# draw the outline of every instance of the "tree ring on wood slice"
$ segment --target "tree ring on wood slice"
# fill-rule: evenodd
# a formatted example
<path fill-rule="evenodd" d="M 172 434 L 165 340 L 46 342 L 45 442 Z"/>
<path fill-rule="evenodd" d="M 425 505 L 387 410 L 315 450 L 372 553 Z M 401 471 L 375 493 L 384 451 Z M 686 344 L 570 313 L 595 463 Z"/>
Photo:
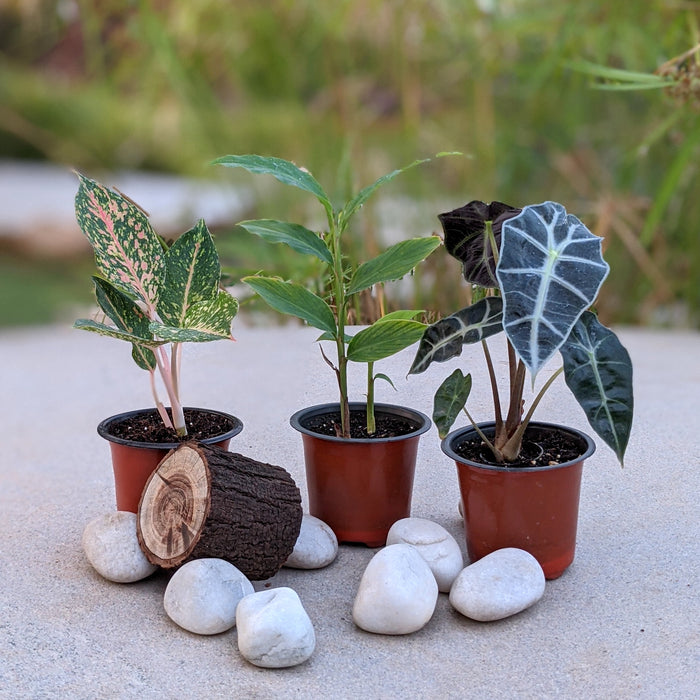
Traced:
<path fill-rule="evenodd" d="M 241 455 L 196 442 L 188 442 L 172 451 L 164 458 L 147 483 L 139 505 L 137 532 L 141 547 L 149 561 L 164 568 L 174 568 L 192 559 L 210 557 L 226 559 L 252 580 L 267 579 L 278 571 L 291 553 L 298 537 L 302 519 L 301 496 L 291 476 L 281 467 L 262 463 Z"/>

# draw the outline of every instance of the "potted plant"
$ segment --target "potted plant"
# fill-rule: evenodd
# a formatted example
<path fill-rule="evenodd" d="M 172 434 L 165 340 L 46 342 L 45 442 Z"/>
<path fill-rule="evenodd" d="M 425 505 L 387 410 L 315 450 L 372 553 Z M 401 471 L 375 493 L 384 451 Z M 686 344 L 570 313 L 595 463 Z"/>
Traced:
<path fill-rule="evenodd" d="M 239 418 L 217 411 L 183 407 L 180 397 L 180 369 L 183 343 L 231 339 L 231 322 L 238 309 L 237 300 L 220 287 L 220 268 L 218 256 L 210 233 L 202 220 L 170 245 L 155 233 L 145 212 L 125 196 L 78 173 L 79 187 L 75 202 L 77 222 L 93 247 L 99 276 L 93 276 L 97 303 L 105 320 L 80 319 L 74 327 L 126 341 L 132 345 L 132 356 L 137 366 L 149 373 L 155 408 L 130 411 L 107 418 L 98 425 L 98 433 L 110 443 L 115 479 L 117 509 L 136 512 L 141 494 L 148 477 L 168 451 L 189 438 L 227 448 L 230 439 L 243 429 Z M 159 398 L 156 385 L 156 372 L 160 376 L 171 406 L 168 410 Z"/>
<path fill-rule="evenodd" d="M 609 270 L 602 256 L 601 240 L 559 204 L 550 202 L 518 209 L 498 202 L 473 202 L 440 216 L 447 252 L 462 263 L 463 277 L 473 286 L 476 302 L 426 328 L 409 373 L 422 373 L 432 364 L 460 355 L 464 344 L 482 343 L 494 406 L 493 421 L 478 424 L 465 407 L 473 379 L 458 368 L 442 383 L 435 394 L 433 418 L 443 439 L 443 451 L 456 461 L 469 557 L 474 561 L 501 547 L 519 547 L 534 554 L 548 578 L 556 578 L 573 562 L 582 465 L 596 448 L 590 437 L 572 428 L 532 422 L 533 414 L 544 393 L 561 373 L 596 434 L 613 449 L 622 464 L 634 414 L 631 358 L 614 333 L 601 324 L 590 309 Z M 507 407 L 502 408 L 496 372 L 486 339 L 502 330 L 505 334 L 508 368 Z M 537 375 L 558 351 L 564 365 L 550 375 L 525 411 L 523 396 L 528 371 L 534 388 Z M 469 419 L 470 426 L 447 434 L 462 409 Z"/>
<path fill-rule="evenodd" d="M 322 355 L 337 377 L 338 401 L 302 409 L 291 417 L 291 425 L 302 434 L 305 459 L 310 512 L 330 525 L 341 542 L 358 542 L 373 546 L 384 545 L 389 528 L 396 520 L 409 516 L 418 439 L 431 426 L 428 417 L 416 410 L 374 402 L 374 381 L 390 379 L 374 372 L 374 363 L 411 345 L 422 336 L 425 325 L 414 319 L 422 312 L 401 311 L 386 315 L 353 335 L 348 332 L 348 312 L 354 296 L 377 285 L 403 277 L 442 243 L 436 235 L 397 242 L 374 258 L 357 265 L 346 257 L 342 243 L 352 217 L 379 187 L 423 160 L 385 175 L 361 190 L 338 209 L 316 179 L 306 170 L 286 160 L 250 155 L 220 157 L 215 163 L 273 176 L 279 181 L 313 194 L 322 206 L 327 226 L 319 233 L 298 224 L 267 219 L 243 221 L 239 226 L 268 241 L 286 244 L 295 251 L 316 257 L 323 266 L 331 294 L 325 299 L 300 284 L 265 275 L 248 276 L 242 280 L 276 311 L 295 316 L 321 331 L 320 341 L 331 341 L 336 358 L 330 359 L 321 345 Z M 348 395 L 348 369 L 351 362 L 367 365 L 367 402 L 350 402 Z"/>

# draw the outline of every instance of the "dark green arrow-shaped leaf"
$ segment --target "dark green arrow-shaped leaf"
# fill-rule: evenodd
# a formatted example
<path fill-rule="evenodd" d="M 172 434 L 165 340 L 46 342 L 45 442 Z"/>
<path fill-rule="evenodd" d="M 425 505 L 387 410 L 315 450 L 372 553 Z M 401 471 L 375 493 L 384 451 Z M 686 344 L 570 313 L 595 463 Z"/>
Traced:
<path fill-rule="evenodd" d="M 409 373 L 416 374 L 425 371 L 432 362 L 443 362 L 461 354 L 463 345 L 478 342 L 502 331 L 502 299 L 498 297 L 486 297 L 475 304 L 440 320 L 425 330 Z"/>
<path fill-rule="evenodd" d="M 465 375 L 457 368 L 450 376 L 446 378 L 435 393 L 433 408 L 433 420 L 438 430 L 440 438 L 444 439 L 449 432 L 457 417 L 464 407 L 471 391 L 472 383 L 471 375 Z"/>
<path fill-rule="evenodd" d="M 534 376 L 565 342 L 578 318 L 593 302 L 610 268 L 602 257 L 601 239 L 590 232 L 579 219 L 567 213 L 563 206 L 554 202 L 525 207 L 519 215 L 506 221 L 502 229 L 501 252 L 496 272 L 504 302 L 504 330 L 517 353 Z"/>
<path fill-rule="evenodd" d="M 504 222 L 518 214 L 521 210 L 497 201 L 487 204 L 481 201 L 475 200 L 460 208 L 438 215 L 445 235 L 445 246 L 448 253 L 462 263 L 463 275 L 467 282 L 489 288 L 498 287 L 496 272 L 497 252 L 500 247 L 502 226 Z M 492 238 L 489 234 L 487 222 L 491 223 Z"/>
<path fill-rule="evenodd" d="M 592 428 L 615 452 L 622 464 L 629 439 L 633 417 L 633 372 L 630 356 L 613 332 L 601 324 L 593 313 L 585 312 L 578 321 L 560 351 L 563 358 L 566 383 L 583 409 Z"/>

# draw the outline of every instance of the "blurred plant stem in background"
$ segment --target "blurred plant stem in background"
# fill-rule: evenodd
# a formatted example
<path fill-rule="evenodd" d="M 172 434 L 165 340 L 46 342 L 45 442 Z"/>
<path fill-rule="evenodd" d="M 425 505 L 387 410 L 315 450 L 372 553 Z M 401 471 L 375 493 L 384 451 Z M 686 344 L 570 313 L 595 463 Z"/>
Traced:
<path fill-rule="evenodd" d="M 591 75 L 571 67 L 577 62 L 649 75 L 664 64 L 678 71 L 661 77 L 687 81 L 698 53 L 672 62 L 698 43 L 698 3 L 656 0 L 641 3 L 528 0 L 320 0 L 218 1 L 110 0 L 6 0 L 0 3 L 0 157 L 50 160 L 88 172 L 127 168 L 219 177 L 207 164 L 220 153 L 247 152 L 281 156 L 308 167 L 318 178 L 337 182 L 337 198 L 405 162 L 446 149 L 473 155 L 411 174 L 363 215 L 351 244 L 358 260 L 380 248 L 378 236 L 421 235 L 437 228 L 436 214 L 475 199 L 504 201 L 516 206 L 548 200 L 559 201 L 606 237 L 606 256 L 615 270 L 598 307 L 605 323 L 667 323 L 676 317 L 698 326 L 700 322 L 700 199 L 695 197 L 700 139 L 698 104 L 681 100 L 669 85 L 662 90 L 599 91 L 591 88 Z M 412 308 L 427 308 L 438 314 L 468 301 L 469 290 L 460 285 L 458 271 L 439 250 L 421 271 Z M 270 266 L 269 246 L 265 251 L 241 231 L 221 232 L 217 242 L 235 274 Z M 303 221 L 300 198 L 274 196 L 272 217 Z M 449 275 L 456 279 L 451 299 L 434 291 L 430 281 Z M 302 271 L 311 285 L 324 285 L 311 269 Z M 297 259 L 280 261 L 298 278 Z M 397 290 L 387 289 L 388 306 Z"/>

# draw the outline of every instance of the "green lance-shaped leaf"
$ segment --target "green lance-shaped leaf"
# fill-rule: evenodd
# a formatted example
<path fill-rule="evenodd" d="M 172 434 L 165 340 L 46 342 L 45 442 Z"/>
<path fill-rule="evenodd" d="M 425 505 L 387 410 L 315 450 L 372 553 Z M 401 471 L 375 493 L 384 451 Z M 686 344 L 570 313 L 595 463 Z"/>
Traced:
<path fill-rule="evenodd" d="M 465 406 L 471 390 L 472 384 L 471 374 L 465 375 L 457 368 L 450 376 L 445 379 L 435 393 L 433 407 L 433 420 L 437 428 L 441 439 L 446 437 L 459 414 Z"/>
<path fill-rule="evenodd" d="M 379 178 L 374 182 L 364 188 L 359 192 L 348 202 L 340 213 L 339 218 L 341 229 L 345 227 L 352 216 L 357 212 L 372 195 L 376 190 L 402 173 L 410 169 L 419 165 L 430 161 L 432 159 L 421 159 L 415 161 L 404 167 L 393 171 Z M 439 154 L 443 156 L 448 154 Z"/>
<path fill-rule="evenodd" d="M 169 342 L 207 342 L 231 338 L 231 323 L 238 310 L 238 301 L 224 290 L 219 290 L 216 297 L 190 305 L 179 326 L 171 326 L 156 322 L 150 323 L 150 330 L 158 337 Z"/>
<path fill-rule="evenodd" d="M 566 383 L 583 409 L 592 428 L 614 451 L 622 464 L 628 442 L 633 418 L 633 372 L 630 356 L 615 334 L 599 322 L 593 313 L 585 312 L 577 322 L 567 340 L 561 348 Z"/>
<path fill-rule="evenodd" d="M 132 356 L 136 364 L 144 370 L 151 371 L 156 368 L 156 360 L 152 351 L 142 343 L 153 341 L 149 326 L 150 320 L 141 308 L 131 298 L 124 294 L 106 280 L 93 276 L 95 288 L 96 299 L 100 308 L 115 324 L 118 329 L 143 339 L 141 343 L 133 343 Z"/>
<path fill-rule="evenodd" d="M 432 362 L 443 362 L 461 354 L 463 345 L 478 342 L 502 331 L 502 311 L 503 305 L 501 297 L 486 297 L 475 304 L 440 320 L 425 330 L 409 373 L 416 374 L 425 371 Z"/>
<path fill-rule="evenodd" d="M 164 255 L 165 274 L 158 304 L 158 312 L 165 325 L 175 327 L 186 327 L 186 318 L 192 307 L 203 302 L 215 301 L 218 296 L 221 271 L 217 252 L 211 235 L 204 221 L 200 219 L 194 227 L 179 237 L 170 247 Z"/>
<path fill-rule="evenodd" d="M 298 224 L 290 223 L 267 219 L 261 220 L 250 220 L 239 222 L 239 226 L 269 242 L 276 243 L 284 243 L 294 250 L 303 254 L 311 254 L 329 265 L 333 263 L 332 255 L 325 243 L 317 234 Z"/>
<path fill-rule="evenodd" d="M 141 299 L 149 308 L 154 308 L 157 301 L 163 266 L 163 249 L 145 214 L 137 206 L 121 195 L 90 179 L 78 174 L 80 184 L 75 201 L 76 216 L 79 226 L 90 242 L 94 250 L 96 264 L 99 270 L 111 283 L 129 296 Z"/>
<path fill-rule="evenodd" d="M 350 361 L 361 362 L 374 362 L 393 355 L 418 341 L 421 337 L 425 328 L 424 324 L 413 320 L 397 319 L 384 320 L 376 322 L 353 336 L 348 345 L 347 356 Z"/>
<path fill-rule="evenodd" d="M 268 174 L 285 184 L 293 186 L 313 194 L 321 203 L 329 216 L 332 216 L 333 208 L 329 197 L 315 178 L 308 171 L 297 166 L 293 163 L 279 158 L 254 155 L 230 155 L 216 159 L 212 164 L 242 168 L 253 174 Z"/>
<path fill-rule="evenodd" d="M 305 321 L 314 327 L 329 332 L 334 339 L 338 332 L 333 312 L 326 302 L 299 284 L 284 281 L 279 279 L 260 276 L 249 276 L 242 280 L 267 303 L 274 309 L 282 313 L 295 316 Z"/>
<path fill-rule="evenodd" d="M 347 294 L 353 294 L 376 284 L 401 278 L 410 271 L 442 243 L 438 236 L 430 236 L 402 241 L 392 246 L 373 259 L 360 265 L 353 275 L 349 283 Z"/>
<path fill-rule="evenodd" d="M 522 210 L 497 201 L 487 204 L 481 201 L 475 200 L 460 208 L 438 215 L 445 235 L 445 246 L 448 253 L 462 263 L 462 273 L 467 282 L 488 288 L 498 287 L 496 276 L 497 251 L 500 247 L 502 225 L 507 220 L 517 215 Z"/>
<path fill-rule="evenodd" d="M 562 205 L 552 202 L 546 202 L 540 205 L 526 206 L 519 215 L 504 222 L 502 230 L 501 252 L 496 272 L 504 302 L 503 321 L 504 329 L 512 345 L 534 377 L 568 338 L 574 325 L 584 311 L 592 304 L 609 270 L 609 265 L 602 259 L 601 239 L 590 232 L 579 219 L 567 213 Z"/>

